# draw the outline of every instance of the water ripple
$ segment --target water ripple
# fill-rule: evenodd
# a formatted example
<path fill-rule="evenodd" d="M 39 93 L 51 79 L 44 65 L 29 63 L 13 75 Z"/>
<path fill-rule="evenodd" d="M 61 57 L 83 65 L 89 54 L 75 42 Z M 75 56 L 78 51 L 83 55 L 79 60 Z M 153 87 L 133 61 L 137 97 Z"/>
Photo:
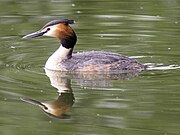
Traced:
<path fill-rule="evenodd" d="M 169 65 L 167 66 L 158 66 L 160 67 L 156 66 L 148 66 L 147 70 L 169 70 L 176 69 L 180 69 L 180 66 L 176 65 Z"/>

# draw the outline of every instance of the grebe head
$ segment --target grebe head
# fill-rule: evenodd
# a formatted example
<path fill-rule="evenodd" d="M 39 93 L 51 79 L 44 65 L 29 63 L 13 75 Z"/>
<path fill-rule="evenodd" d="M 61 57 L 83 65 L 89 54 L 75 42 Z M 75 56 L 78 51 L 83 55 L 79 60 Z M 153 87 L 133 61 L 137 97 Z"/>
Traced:
<path fill-rule="evenodd" d="M 71 48 L 73 48 L 76 43 L 77 39 L 76 35 L 74 31 L 69 25 L 70 24 L 74 24 L 75 22 L 74 20 L 64 19 L 60 20 L 55 20 L 50 22 L 45 25 L 44 25 L 42 29 L 38 31 L 27 35 L 22 38 L 32 38 L 42 36 L 47 36 L 54 37 L 58 38 L 61 42 L 62 46 L 68 49 Z"/>

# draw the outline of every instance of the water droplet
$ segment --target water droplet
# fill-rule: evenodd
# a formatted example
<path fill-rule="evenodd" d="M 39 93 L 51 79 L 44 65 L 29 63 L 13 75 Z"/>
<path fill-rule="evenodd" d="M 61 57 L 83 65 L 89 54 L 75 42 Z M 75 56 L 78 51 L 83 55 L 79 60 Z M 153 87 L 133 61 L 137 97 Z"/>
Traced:
<path fill-rule="evenodd" d="M 173 23 L 178 24 L 178 22 L 176 21 Z"/>
<path fill-rule="evenodd" d="M 13 49 L 16 47 L 12 46 L 9 48 Z"/>
<path fill-rule="evenodd" d="M 83 12 L 80 11 L 75 12 L 79 14 Z"/>
<path fill-rule="evenodd" d="M 140 6 L 140 9 L 143 10 L 143 8 L 144 7 Z"/>

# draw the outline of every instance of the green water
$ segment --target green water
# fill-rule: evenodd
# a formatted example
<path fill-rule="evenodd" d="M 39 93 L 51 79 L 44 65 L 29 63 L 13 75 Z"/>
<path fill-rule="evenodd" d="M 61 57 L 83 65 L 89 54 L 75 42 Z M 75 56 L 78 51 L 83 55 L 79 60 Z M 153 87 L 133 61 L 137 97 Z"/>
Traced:
<path fill-rule="evenodd" d="M 126 0 L 101 0 L 97 1 L 83 0 L 72 1 L 68 0 L 49 0 L 41 1 L 33 0 L 29 1 L 25 0 L 0 0 L 0 107 L 0 135 L 37 135 L 41 134 L 48 135 L 53 135 L 57 134 L 62 135 L 180 135 L 180 71 L 179 67 L 180 63 L 180 40 L 179 36 L 180 32 L 180 1 L 176 0 Z M 78 41 L 74 51 L 99 50 L 103 50 L 115 52 L 135 58 L 140 62 L 150 66 L 149 70 L 136 74 L 101 75 L 95 74 L 91 75 L 83 74 L 77 74 L 73 75 L 65 74 L 45 74 L 44 65 L 47 59 L 55 50 L 58 46 L 58 41 L 52 38 L 45 37 L 27 40 L 21 39 L 23 35 L 36 31 L 49 21 L 63 18 L 76 19 L 76 24 L 72 26 L 78 36 Z M 55 117 L 46 113 L 40 107 L 21 101 L 22 97 L 44 102 L 51 101 L 58 102 L 64 108 L 63 117 Z M 56 89 L 60 87 L 66 87 L 66 93 Z"/>

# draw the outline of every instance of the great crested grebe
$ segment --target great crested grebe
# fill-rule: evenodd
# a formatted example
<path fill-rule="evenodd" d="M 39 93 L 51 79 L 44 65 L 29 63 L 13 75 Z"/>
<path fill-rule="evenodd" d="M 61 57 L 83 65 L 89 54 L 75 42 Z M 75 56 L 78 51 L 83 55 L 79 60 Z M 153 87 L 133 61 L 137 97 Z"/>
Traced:
<path fill-rule="evenodd" d="M 50 70 L 67 71 L 106 71 L 110 72 L 123 71 L 140 71 L 145 69 L 145 66 L 137 61 L 121 55 L 116 53 L 101 51 L 93 51 L 77 53 L 72 53 L 77 40 L 77 38 L 76 34 L 73 29 L 69 26 L 69 24 L 73 24 L 76 22 L 74 20 L 64 19 L 60 20 L 55 20 L 48 23 L 40 30 L 36 32 L 27 35 L 22 38 L 30 38 L 42 36 L 46 36 L 55 37 L 59 39 L 61 44 L 59 48 L 50 56 L 45 65 L 45 68 Z"/>

